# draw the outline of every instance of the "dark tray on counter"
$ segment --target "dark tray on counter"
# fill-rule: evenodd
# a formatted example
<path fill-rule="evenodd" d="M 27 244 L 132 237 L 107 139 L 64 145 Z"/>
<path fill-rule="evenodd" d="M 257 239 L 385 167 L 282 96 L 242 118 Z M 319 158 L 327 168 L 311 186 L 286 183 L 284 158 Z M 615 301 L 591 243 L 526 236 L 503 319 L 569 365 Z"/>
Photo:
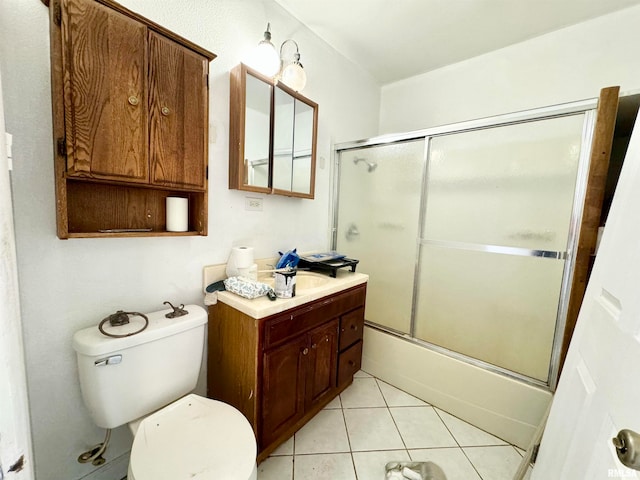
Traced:
<path fill-rule="evenodd" d="M 355 272 L 359 260 L 355 259 L 345 258 L 322 261 L 308 261 L 301 258 L 298 264 L 298 268 L 301 268 L 313 270 L 330 271 L 330 276 L 334 278 L 336 277 L 337 271 L 340 268 L 351 267 L 351 272 Z"/>

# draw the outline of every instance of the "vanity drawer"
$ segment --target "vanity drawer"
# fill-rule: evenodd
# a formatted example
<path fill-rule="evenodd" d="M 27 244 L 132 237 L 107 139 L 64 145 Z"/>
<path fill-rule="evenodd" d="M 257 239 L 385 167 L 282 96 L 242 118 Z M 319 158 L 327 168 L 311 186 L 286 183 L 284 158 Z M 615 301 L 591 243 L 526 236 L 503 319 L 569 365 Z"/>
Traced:
<path fill-rule="evenodd" d="M 364 308 L 361 307 L 342 316 L 340 322 L 340 331 L 339 350 L 344 350 L 345 348 L 362 339 L 364 323 Z"/>
<path fill-rule="evenodd" d="M 264 346 L 265 350 L 277 345 L 286 340 L 296 336 L 321 324 L 332 318 L 330 305 L 334 299 L 328 298 L 324 302 L 316 303 L 300 308 L 291 311 L 266 321 L 264 333 L 265 337 Z"/>
<path fill-rule="evenodd" d="M 264 324 L 264 346 L 265 350 L 339 316 L 344 313 L 364 305 L 366 289 L 363 285 L 339 294 L 323 298 L 313 302 L 267 319 Z"/>
<path fill-rule="evenodd" d="M 339 387 L 350 381 L 355 373 L 361 368 L 362 350 L 362 341 L 360 341 L 339 355 L 338 376 L 338 385 Z"/>

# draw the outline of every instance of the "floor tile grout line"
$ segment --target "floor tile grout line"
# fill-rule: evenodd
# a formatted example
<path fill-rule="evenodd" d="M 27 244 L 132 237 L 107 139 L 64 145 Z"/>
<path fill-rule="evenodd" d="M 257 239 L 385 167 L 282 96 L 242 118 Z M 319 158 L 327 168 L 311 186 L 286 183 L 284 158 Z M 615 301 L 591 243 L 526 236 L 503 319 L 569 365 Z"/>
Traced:
<path fill-rule="evenodd" d="M 389 404 L 385 395 L 381 388 L 379 383 L 379 379 L 377 377 L 373 377 L 375 381 L 377 387 L 384 401 L 387 408 L 389 408 Z"/>
<path fill-rule="evenodd" d="M 345 415 L 344 408 L 341 397 L 341 394 L 338 395 L 341 408 L 341 412 L 346 434 L 349 447 L 349 452 L 353 469 L 354 475 L 356 480 L 358 480 L 358 476 L 354 458 L 353 455 L 353 450 L 351 445 L 351 441 L 347 424 Z"/>
<path fill-rule="evenodd" d="M 439 413 L 437 408 L 436 407 L 432 407 L 435 413 L 447 430 L 458 446 L 459 448 L 463 448 L 462 447 L 460 443 L 454 434 Z"/>
<path fill-rule="evenodd" d="M 482 480 L 484 480 L 482 476 L 479 471 L 469 457 L 454 434 L 444 420 L 438 411 L 439 408 L 433 407 L 436 414 L 449 432 L 452 437 L 458 446 L 459 450 L 463 454 L 478 476 Z"/>
<path fill-rule="evenodd" d="M 406 455 L 411 459 L 407 445 L 401 432 L 391 411 L 390 412 L 390 407 L 386 397 L 380 386 L 380 381 L 377 377 L 373 377 L 382 397 L 384 401 L 389 414 L 392 420 L 400 438 L 403 444 Z"/>
<path fill-rule="evenodd" d="M 433 406 L 438 412 L 438 410 L 449 415 L 462 422 L 478 430 L 482 431 L 482 432 L 499 440 L 505 443 L 499 444 L 494 444 L 472 445 L 466 445 L 470 447 L 479 446 L 505 446 L 509 445 L 514 446 L 514 445 L 507 441 L 479 427 L 470 423 L 447 411 L 439 407 Z"/>

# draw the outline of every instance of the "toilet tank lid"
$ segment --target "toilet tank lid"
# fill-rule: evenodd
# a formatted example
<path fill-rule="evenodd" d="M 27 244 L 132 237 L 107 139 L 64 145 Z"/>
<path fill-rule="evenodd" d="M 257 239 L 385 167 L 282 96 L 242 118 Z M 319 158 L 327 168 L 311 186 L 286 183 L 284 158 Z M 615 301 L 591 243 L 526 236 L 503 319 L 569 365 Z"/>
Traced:
<path fill-rule="evenodd" d="M 96 325 L 76 332 L 73 337 L 73 348 L 77 353 L 92 356 L 100 356 L 123 350 L 130 347 L 146 343 L 203 325 L 207 322 L 207 312 L 200 306 L 193 304 L 184 307 L 189 313 L 183 316 L 174 318 L 166 318 L 165 314 L 172 312 L 171 308 L 145 314 L 149 321 L 148 327 L 138 334 L 120 338 L 109 337 L 101 333 Z"/>

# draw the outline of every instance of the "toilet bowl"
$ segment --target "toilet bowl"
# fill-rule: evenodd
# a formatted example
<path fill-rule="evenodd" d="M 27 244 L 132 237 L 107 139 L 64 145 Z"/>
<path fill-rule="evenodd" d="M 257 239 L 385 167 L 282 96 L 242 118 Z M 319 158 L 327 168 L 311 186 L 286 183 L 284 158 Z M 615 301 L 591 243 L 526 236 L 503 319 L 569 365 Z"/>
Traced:
<path fill-rule="evenodd" d="M 111 429 L 128 424 L 134 436 L 129 465 L 128 480 L 255 480 L 257 476 L 256 465 L 256 441 L 252 427 L 240 411 L 222 402 L 192 394 L 197 384 L 203 355 L 207 312 L 199 305 L 186 305 L 178 316 L 173 308 L 145 314 L 119 311 L 103 320 L 98 327 L 89 327 L 75 333 L 73 339 L 83 400 L 95 424 L 109 430 L 104 443 L 78 457 L 81 463 L 105 461 L 101 456 L 107 446 Z M 111 324 L 112 317 L 119 321 Z M 120 321 L 125 315 L 127 322 Z"/>
<path fill-rule="evenodd" d="M 129 424 L 134 437 L 129 466 L 128 480 L 253 480 L 257 479 L 256 462 L 256 444 L 253 431 L 248 421 L 238 410 L 222 402 L 190 394 L 142 419 Z"/>

